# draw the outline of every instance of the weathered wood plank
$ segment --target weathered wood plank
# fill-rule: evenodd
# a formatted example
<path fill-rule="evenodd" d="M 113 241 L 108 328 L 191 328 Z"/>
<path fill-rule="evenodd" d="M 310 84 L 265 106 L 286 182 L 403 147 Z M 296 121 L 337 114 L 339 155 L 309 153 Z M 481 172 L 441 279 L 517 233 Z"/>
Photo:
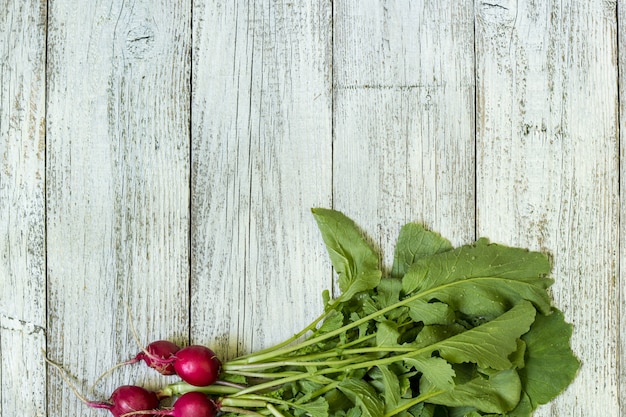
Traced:
<path fill-rule="evenodd" d="M 0 244 L 0 415 L 7 416 L 15 415 L 46 416 L 46 372 L 41 351 L 45 346 L 46 305 L 45 288 L 45 78 L 46 1 L 32 1 L 19 2 L 0 1 Z"/>
<path fill-rule="evenodd" d="M 50 1 L 49 19 L 48 72 L 49 91 L 47 152 L 49 319 L 48 347 L 51 358 L 64 364 L 81 388 L 87 388 L 104 369 L 130 356 L 138 350 L 131 336 L 125 303 L 130 306 L 142 343 L 166 337 L 186 343 L 188 338 L 189 236 L 189 217 L 190 19 L 191 5 L 189 1 L 82 2 L 79 8 L 74 1 Z M 101 411 L 88 412 L 53 372 L 49 387 L 50 415 L 100 415 Z M 158 379 L 156 373 L 137 368 L 118 371 L 96 388 L 96 394 L 105 399 L 120 384 L 139 383 L 152 388 Z"/>
<path fill-rule="evenodd" d="M 472 240 L 474 236 L 474 106 L 473 9 L 471 1 L 455 2 L 428 1 L 420 2 L 336 1 L 334 19 L 335 128 L 333 181 L 335 206 L 362 225 L 384 252 L 384 265 L 390 267 L 399 226 L 409 221 L 419 221 L 440 232 L 456 244 Z"/>
<path fill-rule="evenodd" d="M 329 265 L 309 207 L 331 205 L 331 1 L 307 1 L 235 2 L 197 1 L 194 6 L 193 102 L 192 241 L 192 340 L 212 345 L 224 359 L 259 349 L 287 338 L 322 312 L 320 292 L 332 283 Z"/>
<path fill-rule="evenodd" d="M 626 33 L 626 4 L 621 0 L 616 2 L 618 27 L 617 32 L 618 50 L 619 114 L 619 147 L 620 161 L 619 165 L 620 171 L 620 197 L 619 232 L 619 260 L 617 264 L 619 272 L 616 296 L 619 304 L 617 308 L 619 332 L 618 348 L 619 356 L 617 360 L 619 365 L 618 374 L 618 395 L 620 407 L 620 416 L 626 416 L 626 369 L 626 332 L 621 329 L 626 329 L 626 211 L 626 187 L 622 184 L 626 176 L 626 39 L 622 34 Z"/>
<path fill-rule="evenodd" d="M 477 208 L 478 232 L 500 242 L 545 250 L 553 256 L 556 281 L 553 289 L 556 305 L 565 310 L 566 317 L 575 324 L 573 347 L 583 364 L 578 378 L 568 391 L 554 402 L 538 411 L 536 416 L 620 416 L 617 367 L 610 365 L 615 362 L 619 330 L 618 312 L 614 304 L 617 296 L 616 278 L 618 271 L 618 184 L 616 30 L 615 3 L 602 1 L 592 2 L 541 2 L 521 1 L 479 1 L 476 6 L 477 48 L 477 138 Z"/>

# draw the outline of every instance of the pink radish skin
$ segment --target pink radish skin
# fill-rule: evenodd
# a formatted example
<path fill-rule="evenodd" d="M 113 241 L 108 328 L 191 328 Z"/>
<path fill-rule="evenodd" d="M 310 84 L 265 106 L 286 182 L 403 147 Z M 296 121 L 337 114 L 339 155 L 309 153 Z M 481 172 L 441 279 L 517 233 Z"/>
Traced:
<path fill-rule="evenodd" d="M 184 417 L 215 417 L 217 413 L 217 408 L 214 402 L 208 397 L 206 395 L 199 392 L 188 392 L 178 398 L 171 409 L 163 410 L 155 410 L 155 415 L 163 416 Z"/>
<path fill-rule="evenodd" d="M 146 352 L 142 351 L 133 359 L 127 362 L 129 364 L 142 360 L 150 367 L 156 370 L 163 375 L 174 375 L 176 372 L 173 365 L 173 357 L 180 349 L 177 345 L 169 341 L 163 340 L 159 340 L 149 344 L 146 348 Z"/>
<path fill-rule="evenodd" d="M 206 386 L 211 385 L 216 382 L 221 371 L 221 363 L 213 351 L 204 346 L 198 345 L 192 345 L 181 349 L 176 353 L 173 365 L 177 375 L 184 381 L 195 386 Z"/>
<path fill-rule="evenodd" d="M 155 393 L 138 386 L 125 385 L 117 388 L 111 395 L 109 402 L 95 402 L 87 401 L 86 404 L 93 408 L 107 409 L 112 413 L 114 417 L 145 417 L 146 415 L 142 410 L 156 409 L 159 404 L 159 399 Z"/>
<path fill-rule="evenodd" d="M 133 364 L 141 361 L 142 360 L 150 367 L 154 369 L 163 375 L 175 375 L 175 370 L 173 366 L 174 356 L 178 350 L 180 350 L 179 346 L 169 341 L 163 340 L 158 340 L 147 345 L 146 348 L 139 353 L 134 358 L 118 364 L 107 370 L 97 378 L 93 385 L 94 386 L 103 378 L 119 367 Z"/>

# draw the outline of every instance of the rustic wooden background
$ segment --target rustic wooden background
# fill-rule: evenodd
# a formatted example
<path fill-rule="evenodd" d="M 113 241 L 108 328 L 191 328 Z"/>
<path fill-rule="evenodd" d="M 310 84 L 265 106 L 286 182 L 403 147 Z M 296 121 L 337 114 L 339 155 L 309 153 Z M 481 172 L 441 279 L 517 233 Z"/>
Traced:
<path fill-rule="evenodd" d="M 63 365 L 84 391 L 102 370 L 136 352 L 125 305 L 129 303 L 142 341 L 164 338 L 211 345 L 224 358 L 261 348 L 289 336 L 321 311 L 321 291 L 333 285 L 330 264 L 309 208 L 335 207 L 356 220 L 384 250 L 387 265 L 400 224 L 420 220 L 460 245 L 486 235 L 494 241 L 550 252 L 554 261 L 554 300 L 576 327 L 572 345 L 583 363 L 578 379 L 557 401 L 540 409 L 537 416 L 626 416 L 625 358 L 624 277 L 620 270 L 625 253 L 626 222 L 621 222 L 620 162 L 626 157 L 619 135 L 626 115 L 626 2 L 619 0 L 272 0 L 262 1 L 224 0 L 0 0 L 0 415 L 5 416 L 104 416 L 106 412 L 83 407 L 54 371 L 44 366 L 41 350 Z M 155 388 L 169 381 L 138 366 L 114 372 L 90 396 L 103 399 L 118 385 L 134 382 Z"/>

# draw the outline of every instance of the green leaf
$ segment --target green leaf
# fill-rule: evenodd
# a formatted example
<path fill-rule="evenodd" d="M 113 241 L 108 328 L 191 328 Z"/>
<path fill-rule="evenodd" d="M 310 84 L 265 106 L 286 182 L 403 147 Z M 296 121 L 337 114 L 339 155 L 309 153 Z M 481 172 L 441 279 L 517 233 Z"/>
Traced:
<path fill-rule="evenodd" d="M 430 384 L 437 389 L 449 390 L 453 388 L 454 384 L 455 371 L 447 361 L 438 357 L 425 357 L 423 358 L 407 358 L 403 361 L 409 366 L 414 367 L 417 371 L 422 373 L 423 377 L 429 380 Z"/>
<path fill-rule="evenodd" d="M 379 397 L 375 389 L 368 383 L 360 379 L 345 379 L 338 385 L 338 389 L 346 395 L 353 403 L 359 407 L 362 413 L 363 417 L 381 417 L 384 413 L 384 403 Z"/>
<path fill-rule="evenodd" d="M 406 294 L 415 293 L 424 293 L 424 300 L 428 301 L 434 299 L 447 303 L 455 310 L 471 315 L 483 315 L 492 318 L 502 313 L 522 299 L 530 300 L 543 313 L 550 312 L 551 301 L 546 290 L 553 282 L 547 277 L 551 268 L 548 258 L 541 253 L 489 243 L 486 239 L 481 239 L 472 245 L 466 245 L 452 251 L 437 254 L 418 260 L 409 270 L 403 278 L 403 289 Z"/>
<path fill-rule="evenodd" d="M 411 345 L 417 347 L 423 347 L 434 344 L 468 330 L 459 324 L 454 323 L 449 325 L 432 325 L 424 326 L 423 328 L 417 336 L 415 340 Z"/>
<path fill-rule="evenodd" d="M 347 300 L 359 292 L 375 288 L 380 281 L 382 274 L 378 266 L 378 254 L 366 241 L 354 222 L 343 214 L 334 210 L 315 208 L 312 212 L 317 222 L 334 268 L 338 275 L 338 283 L 343 295 L 343 301 Z"/>
<path fill-rule="evenodd" d="M 522 391 L 520 400 L 516 407 L 511 411 L 506 414 L 506 417 L 532 417 L 533 412 L 536 407 L 533 407 L 529 398 L 527 394 L 523 391 Z"/>
<path fill-rule="evenodd" d="M 342 289 L 342 299 L 345 300 L 351 299 L 357 293 L 375 288 L 381 280 L 382 274 L 381 270 L 368 270 L 359 272 L 353 280 L 348 283 L 344 283 L 343 289 L 342 287 L 340 278 L 339 284 Z"/>
<path fill-rule="evenodd" d="M 521 383 L 518 375 L 516 371 L 512 369 L 507 369 L 486 377 L 480 375 L 466 383 L 455 385 L 452 389 L 429 398 L 427 401 L 430 403 L 443 405 L 449 407 L 474 407 L 482 412 L 491 413 L 505 413 L 515 407 L 518 403 L 520 399 Z M 427 379 L 422 379 L 420 385 L 421 392 L 432 392 L 437 390 Z"/>
<path fill-rule="evenodd" d="M 318 334 L 322 334 L 336 330 L 342 327 L 344 321 L 344 317 L 342 313 L 335 310 L 332 310 L 329 314 L 325 319 L 321 325 L 318 330 Z"/>
<path fill-rule="evenodd" d="M 408 410 L 411 416 L 418 417 L 435 417 L 437 411 L 433 404 L 419 403 Z"/>
<path fill-rule="evenodd" d="M 523 368 L 525 365 L 525 360 L 526 344 L 522 339 L 518 339 L 517 342 L 518 347 L 517 347 L 516 351 L 511 354 L 509 358 L 514 368 L 519 369 Z M 532 325 L 531 328 L 532 330 Z"/>
<path fill-rule="evenodd" d="M 352 406 L 353 404 L 342 392 L 337 389 L 333 389 L 325 394 L 323 398 L 328 402 L 329 406 L 329 410 L 334 411 L 342 410 L 346 410 Z"/>
<path fill-rule="evenodd" d="M 356 407 L 348 410 L 347 414 L 346 412 L 346 417 L 361 417 L 362 415 L 361 409 Z"/>
<path fill-rule="evenodd" d="M 489 368 L 501 370 L 513 367 L 508 356 L 518 349 L 517 339 L 528 331 L 535 318 L 536 310 L 530 302 L 522 301 L 504 314 L 491 321 L 431 345 L 432 349 L 439 351 L 440 356 L 453 363 L 471 362 L 476 363 L 482 368 Z"/>
<path fill-rule="evenodd" d="M 400 293 L 402 289 L 402 281 L 397 278 L 385 278 L 380 281 L 376 289 L 378 297 L 377 298 L 378 305 L 381 309 L 394 304 L 398 302 L 400 298 Z"/>
<path fill-rule="evenodd" d="M 420 299 L 416 299 L 406 304 L 409 308 L 409 315 L 415 322 L 421 322 L 425 325 L 440 324 L 451 324 L 455 318 L 455 313 L 447 304 L 439 302 L 433 302 L 429 303 Z"/>
<path fill-rule="evenodd" d="M 452 249 L 450 242 L 437 233 L 426 230 L 424 226 L 414 223 L 408 223 L 402 227 L 396 244 L 394 259 L 391 275 L 393 277 L 402 277 L 413 263 L 421 258 Z"/>
<path fill-rule="evenodd" d="M 519 372 L 524 391 L 528 395 L 533 411 L 539 404 L 545 404 L 560 394 L 574 379 L 578 371 L 580 364 L 570 348 L 570 340 L 572 333 L 572 325 L 565 322 L 562 311 L 555 309 L 549 316 L 538 315 L 529 332 L 522 337 L 526 345 L 525 358 L 525 365 Z"/>
<path fill-rule="evenodd" d="M 379 371 L 371 374 L 375 382 L 378 382 L 382 389 L 378 388 L 382 393 L 384 399 L 385 411 L 386 413 L 394 409 L 398 404 L 401 398 L 402 393 L 398 376 L 394 371 L 390 370 L 389 366 L 380 365 L 375 368 Z"/>
<path fill-rule="evenodd" d="M 398 340 L 400 333 L 397 329 L 397 325 L 391 321 L 384 321 L 377 324 L 376 339 L 376 346 L 381 347 L 393 347 L 398 346 Z"/>
<path fill-rule="evenodd" d="M 244 376 L 238 375 L 226 374 L 222 376 L 221 375 L 221 379 L 225 381 L 234 383 L 238 384 L 247 385 L 248 381 L 246 377 Z"/>
<path fill-rule="evenodd" d="M 329 417 L 329 405 L 327 401 L 322 397 L 318 397 L 317 399 L 311 402 L 304 404 L 298 404 L 298 408 L 306 411 L 309 416 L 314 417 Z"/>

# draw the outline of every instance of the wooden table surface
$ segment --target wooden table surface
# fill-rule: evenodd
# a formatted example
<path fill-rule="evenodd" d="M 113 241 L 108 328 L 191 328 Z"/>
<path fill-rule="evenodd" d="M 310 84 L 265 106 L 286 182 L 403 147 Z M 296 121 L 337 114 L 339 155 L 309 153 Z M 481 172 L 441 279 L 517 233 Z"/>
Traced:
<path fill-rule="evenodd" d="M 42 359 L 42 349 L 63 366 L 81 390 L 86 390 L 103 370 L 137 352 L 125 306 L 129 304 L 140 339 L 146 342 L 160 338 L 211 345 L 224 359 L 265 347 L 291 335 L 322 311 L 321 291 L 333 286 L 333 274 L 310 207 L 333 207 L 354 218 L 385 253 L 383 262 L 388 268 L 400 224 L 418 220 L 460 245 L 485 235 L 494 241 L 548 252 L 554 263 L 553 299 L 574 325 L 573 348 L 583 363 L 579 376 L 566 393 L 537 412 L 537 416 L 626 416 L 624 315 L 624 205 L 620 203 L 621 127 L 625 127 L 626 3 L 620 0 L 418 0 L 412 1 L 332 0 L 154 0 L 0 0 L 0 415 L 5 416 L 106 416 L 104 410 L 88 410 Z M 103 400 L 117 386 L 134 382 L 155 388 L 170 381 L 138 366 L 116 371 L 97 386 L 91 397 Z"/>

